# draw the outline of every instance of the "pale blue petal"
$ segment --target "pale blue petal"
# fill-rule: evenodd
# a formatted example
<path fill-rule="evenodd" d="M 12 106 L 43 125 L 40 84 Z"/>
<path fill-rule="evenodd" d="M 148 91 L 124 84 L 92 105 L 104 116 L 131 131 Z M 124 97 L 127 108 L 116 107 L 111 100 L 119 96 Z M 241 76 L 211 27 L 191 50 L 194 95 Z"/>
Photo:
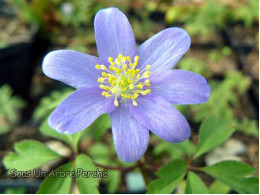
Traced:
<path fill-rule="evenodd" d="M 83 88 L 85 89 L 80 89 L 69 96 L 57 107 L 51 115 L 49 119 L 49 125 L 56 130 L 61 133 L 68 134 L 72 134 L 82 130 L 89 126 L 96 118 L 102 114 L 107 113 L 112 111 L 116 108 L 113 103 L 114 99 L 112 98 L 106 98 L 101 95 L 102 90 L 98 88 Z"/>
<path fill-rule="evenodd" d="M 118 57 L 118 54 L 122 54 L 125 56 L 129 56 L 133 59 L 136 53 L 136 50 L 134 34 L 128 20 L 124 14 L 116 8 L 107 8 L 101 10 L 96 14 L 94 22 L 96 42 L 100 59 L 104 65 L 105 64 L 108 63 L 108 57 L 112 57 L 114 58 Z"/>
<path fill-rule="evenodd" d="M 191 42 L 190 37 L 184 29 L 173 27 L 175 28 L 169 28 L 162 31 L 152 37 L 142 44 L 137 50 L 137 55 L 139 55 L 139 61 L 140 69 L 143 69 L 147 65 L 151 65 L 151 71 L 163 70 L 167 70 L 172 69 L 186 52 L 189 48 Z"/>
<path fill-rule="evenodd" d="M 98 58 L 90 55 L 75 51 L 71 50 L 59 50 L 48 53 L 43 60 L 43 72 L 49 77 L 67 84 L 78 89 L 81 88 L 98 87 L 97 79 L 100 75 L 100 71 L 95 69 L 95 65 L 100 63 Z"/>
<path fill-rule="evenodd" d="M 210 87 L 207 83 L 206 79 L 199 75 L 188 71 L 180 70 L 168 70 L 170 71 L 157 72 L 150 77 L 151 83 L 151 87 L 152 93 L 160 96 L 164 98 L 173 104 L 197 104 L 206 102 L 210 96 Z"/>
<path fill-rule="evenodd" d="M 133 117 L 139 122 L 154 133 L 163 139 L 172 142 L 181 142 L 189 138 L 190 134 L 190 129 L 189 125 L 186 120 L 180 112 L 176 109 L 167 101 L 163 98 L 158 96 L 148 95 L 143 96 L 139 96 L 136 100 L 138 104 L 136 107 L 129 103 L 130 112 Z"/>
<path fill-rule="evenodd" d="M 119 107 L 114 111 L 110 114 L 112 128 L 113 138 L 116 150 L 117 153 L 120 159 L 125 162 L 131 162 L 139 160 L 142 157 L 146 150 L 148 145 L 149 139 L 149 130 L 136 121 L 130 114 L 129 111 L 124 103 L 120 103 Z"/>

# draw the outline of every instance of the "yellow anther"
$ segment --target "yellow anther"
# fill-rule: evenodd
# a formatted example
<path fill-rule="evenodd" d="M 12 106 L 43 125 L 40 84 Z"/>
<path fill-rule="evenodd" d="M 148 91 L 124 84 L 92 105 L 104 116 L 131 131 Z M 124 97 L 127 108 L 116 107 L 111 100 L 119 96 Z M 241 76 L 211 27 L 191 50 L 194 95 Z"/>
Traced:
<path fill-rule="evenodd" d="M 102 75 L 103 77 L 107 77 L 107 73 L 106 72 L 102 72 Z"/>
<path fill-rule="evenodd" d="M 114 88 L 112 88 L 111 91 L 114 95 L 116 93 L 116 89 Z"/>
<path fill-rule="evenodd" d="M 118 107 L 119 105 L 119 103 L 117 99 L 115 99 L 114 104 L 114 105 Z"/>
<path fill-rule="evenodd" d="M 115 67 L 111 65 L 110 67 L 109 65 L 109 69 L 112 71 L 115 70 Z"/>
<path fill-rule="evenodd" d="M 101 65 L 100 68 L 102 70 L 106 70 L 106 67 L 103 65 Z"/>
<path fill-rule="evenodd" d="M 145 78 L 149 78 L 151 74 L 151 71 L 147 71 L 143 73 L 142 77 Z"/>
<path fill-rule="evenodd" d="M 139 89 L 142 89 L 144 85 L 140 83 L 137 85 L 138 90 Z"/>
<path fill-rule="evenodd" d="M 99 78 L 98 77 L 98 82 L 104 82 L 105 80 L 105 78 L 101 78 L 103 77 Z"/>
<path fill-rule="evenodd" d="M 98 82 L 103 83 L 99 87 L 104 90 L 101 94 L 107 98 L 111 96 L 115 98 L 114 103 L 115 106 L 119 106 L 120 98 L 124 98 L 132 101 L 133 105 L 136 106 L 138 105 L 136 100 L 140 94 L 142 95 L 146 95 L 152 91 L 148 88 L 146 88 L 151 86 L 149 78 L 151 74 L 151 65 L 147 65 L 144 70 L 136 69 L 139 59 L 138 55 L 134 57 L 134 61 L 131 61 L 130 57 L 119 54 L 117 58 L 114 59 L 111 57 L 108 58 L 108 62 L 111 64 L 108 67 L 98 64 L 94 67 L 97 69 L 103 70 L 102 74 L 101 72 L 102 77 L 98 78 Z M 143 89 L 145 85 L 146 89 Z"/>
<path fill-rule="evenodd" d="M 144 83 L 146 84 L 149 84 L 150 82 L 150 80 L 148 79 L 147 80 L 146 79 Z"/>
<path fill-rule="evenodd" d="M 152 65 L 147 65 L 146 68 L 146 70 L 150 70 L 151 66 Z"/>
<path fill-rule="evenodd" d="M 133 83 L 132 85 L 131 83 L 129 86 L 130 89 L 133 89 L 134 87 Z"/>
<path fill-rule="evenodd" d="M 111 57 L 109 57 L 108 60 L 108 62 L 112 63 L 113 62 L 113 58 Z"/>
<path fill-rule="evenodd" d="M 95 67 L 97 69 L 101 69 L 101 67 L 98 63 Z"/>
<path fill-rule="evenodd" d="M 121 54 L 119 54 L 118 57 L 121 61 L 123 59 L 123 55 Z"/>

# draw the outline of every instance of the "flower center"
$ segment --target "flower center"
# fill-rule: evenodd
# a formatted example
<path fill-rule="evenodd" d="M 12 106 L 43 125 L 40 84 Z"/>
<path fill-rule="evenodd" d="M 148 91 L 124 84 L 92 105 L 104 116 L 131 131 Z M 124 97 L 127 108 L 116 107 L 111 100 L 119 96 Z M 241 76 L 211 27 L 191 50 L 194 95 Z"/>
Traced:
<path fill-rule="evenodd" d="M 98 78 L 98 82 L 101 83 L 99 87 L 104 90 L 101 94 L 107 98 L 113 95 L 115 96 L 114 106 L 118 106 L 121 99 L 123 101 L 128 99 L 132 100 L 133 105 L 137 107 L 137 102 L 134 100 L 140 95 L 146 95 L 151 92 L 150 86 L 151 86 L 149 78 L 151 74 L 150 67 L 151 69 L 151 65 L 147 65 L 145 69 L 140 71 L 140 69 L 135 69 L 138 63 L 139 57 L 135 55 L 134 62 L 132 62 L 129 56 L 124 56 L 120 53 L 114 61 L 112 57 L 107 58 L 110 64 L 108 68 L 106 66 L 97 64 L 95 68 L 99 70 L 103 70 L 102 77 Z"/>

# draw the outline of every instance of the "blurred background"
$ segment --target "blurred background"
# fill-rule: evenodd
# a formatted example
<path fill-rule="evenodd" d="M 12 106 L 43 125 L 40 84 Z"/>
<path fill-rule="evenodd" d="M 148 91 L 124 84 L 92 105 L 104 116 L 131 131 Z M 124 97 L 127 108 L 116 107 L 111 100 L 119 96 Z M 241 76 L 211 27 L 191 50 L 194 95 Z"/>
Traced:
<path fill-rule="evenodd" d="M 190 49 L 179 62 L 176 68 L 187 70 L 203 75 L 208 81 L 212 90 L 211 98 L 206 104 L 187 106 L 178 106 L 191 125 L 193 132 L 191 139 L 193 143 L 197 143 L 198 138 L 197 133 L 199 125 L 204 118 L 210 115 L 223 117 L 232 122 L 236 130 L 233 136 L 220 147 L 203 156 L 202 163 L 209 164 L 225 159 L 239 159 L 258 169 L 259 159 L 258 131 L 259 99 L 259 0 L 145 0 L 141 1 L 135 0 L 114 1 L 95 0 L 0 0 L 0 158 L 2 159 L 12 149 L 15 142 L 26 139 L 33 139 L 44 142 L 51 141 L 41 133 L 42 122 L 48 115 L 73 89 L 57 81 L 51 79 L 43 75 L 41 65 L 44 56 L 50 51 L 58 49 L 71 49 L 82 52 L 97 55 L 94 33 L 93 20 L 95 13 L 102 8 L 113 6 L 117 7 L 126 14 L 132 26 L 138 45 L 165 28 L 175 26 L 184 28 L 191 36 L 192 44 Z M 20 192 L 35 192 L 40 182 L 32 178 L 18 182 L 11 181 L 7 174 L 2 162 L 0 162 L 0 192 L 16 192 L 13 187 Z M 165 157 L 176 158 L 180 154 L 164 142 L 158 143 L 158 139 L 151 137 L 150 143 L 151 147 L 146 154 L 153 153 L 154 157 L 151 161 Z M 95 150 L 103 150 L 106 146 L 103 137 L 112 136 L 108 126 L 101 125 L 103 129 L 93 139 L 101 140 Z M 119 187 L 116 192 L 126 190 Z"/>

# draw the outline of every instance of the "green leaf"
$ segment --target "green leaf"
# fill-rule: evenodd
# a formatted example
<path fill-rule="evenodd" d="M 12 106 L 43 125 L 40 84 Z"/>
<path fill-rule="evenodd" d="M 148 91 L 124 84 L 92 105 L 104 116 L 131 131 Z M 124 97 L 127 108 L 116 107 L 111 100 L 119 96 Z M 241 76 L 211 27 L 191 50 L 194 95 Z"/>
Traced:
<path fill-rule="evenodd" d="M 97 187 L 99 183 L 98 178 L 92 177 L 94 176 L 87 177 L 82 174 L 85 171 L 97 171 L 97 170 L 91 159 L 87 156 L 83 154 L 77 155 L 75 167 L 77 175 L 77 177 L 76 179 L 79 190 L 81 194 L 98 194 L 99 192 L 97 188 Z"/>
<path fill-rule="evenodd" d="M 16 169 L 19 171 L 26 171 L 34 169 L 39 167 L 50 161 L 55 160 L 61 158 L 61 156 L 49 148 L 44 144 L 40 142 L 32 140 L 25 140 L 15 144 L 14 148 L 15 148 L 16 153 L 10 153 L 5 157 L 3 161 L 6 168 L 9 169 Z"/>
<path fill-rule="evenodd" d="M 216 180 L 210 185 L 209 190 L 209 194 L 228 194 L 230 191 L 230 187 L 223 183 L 218 180 Z"/>
<path fill-rule="evenodd" d="M 39 129 L 40 129 L 40 132 L 45 135 L 51 137 L 55 138 L 59 140 L 61 140 L 68 144 L 70 144 L 70 140 L 69 135 L 59 133 L 55 130 L 51 128 L 48 124 L 48 119 L 45 119 Z"/>
<path fill-rule="evenodd" d="M 186 169 L 187 169 L 187 165 L 185 161 L 181 160 L 174 160 L 161 167 L 160 169 L 156 174 L 159 178 L 151 182 L 148 186 L 148 192 L 146 193 L 155 194 L 153 193 L 165 194 L 172 193 L 173 191 L 181 180 L 182 180 L 185 175 Z"/>
<path fill-rule="evenodd" d="M 61 103 L 69 94 L 73 92 L 73 89 L 71 88 L 67 88 L 61 91 L 54 91 L 48 96 L 41 99 L 40 105 L 36 108 L 34 113 L 33 116 L 34 119 L 39 120 L 45 118 Z"/>
<path fill-rule="evenodd" d="M 113 170 L 109 170 L 108 173 L 109 177 L 107 183 L 107 189 L 109 194 L 112 194 L 116 192 L 121 181 L 121 172 L 119 171 Z"/>
<path fill-rule="evenodd" d="M 95 139 L 95 140 L 99 140 L 106 130 L 111 127 L 109 115 L 108 114 L 104 114 L 100 116 L 87 128 L 87 132 L 90 134 L 93 134 Z"/>
<path fill-rule="evenodd" d="M 70 192 L 71 187 L 72 183 L 72 176 L 69 174 L 63 177 L 64 176 L 59 174 L 59 173 L 63 173 L 62 174 L 66 172 L 74 174 L 73 167 L 73 162 L 69 162 L 71 163 L 68 163 L 51 172 L 47 178 L 45 178 L 38 191 L 36 192 L 39 194 L 69 194 Z"/>
<path fill-rule="evenodd" d="M 196 155 L 195 153 L 195 158 L 199 156 L 213 148 L 218 145 L 222 143 L 230 137 L 233 133 L 235 131 L 231 124 L 229 120 L 212 117 L 209 117 L 202 122 L 199 132 L 199 142 L 197 148 Z"/>
<path fill-rule="evenodd" d="M 7 188 L 4 192 L 3 194 L 25 194 L 26 192 L 26 188 L 22 187 L 18 187 L 20 188 Z"/>
<path fill-rule="evenodd" d="M 222 182 L 238 192 L 244 194 L 249 193 L 258 194 L 259 189 L 259 183 L 258 178 L 254 177 L 247 177 L 249 176 L 255 172 L 255 169 L 244 163 L 235 161 L 222 161 L 224 162 L 217 163 L 211 166 L 205 167 L 201 169 L 203 171 L 209 174 Z"/>
<path fill-rule="evenodd" d="M 47 136 L 55 138 L 63 141 L 69 145 L 76 151 L 77 151 L 79 141 L 81 137 L 84 132 L 85 131 L 81 131 L 77 133 L 68 135 L 69 134 L 62 134 L 51 128 L 48 124 L 48 120 L 46 119 L 45 119 L 40 127 L 40 129 L 41 133 Z"/>
<path fill-rule="evenodd" d="M 195 174 L 194 172 L 190 171 L 189 171 L 187 180 L 186 189 L 185 193 L 188 194 L 207 194 L 209 193 L 208 189 L 204 183 L 200 178 L 200 177 Z"/>

